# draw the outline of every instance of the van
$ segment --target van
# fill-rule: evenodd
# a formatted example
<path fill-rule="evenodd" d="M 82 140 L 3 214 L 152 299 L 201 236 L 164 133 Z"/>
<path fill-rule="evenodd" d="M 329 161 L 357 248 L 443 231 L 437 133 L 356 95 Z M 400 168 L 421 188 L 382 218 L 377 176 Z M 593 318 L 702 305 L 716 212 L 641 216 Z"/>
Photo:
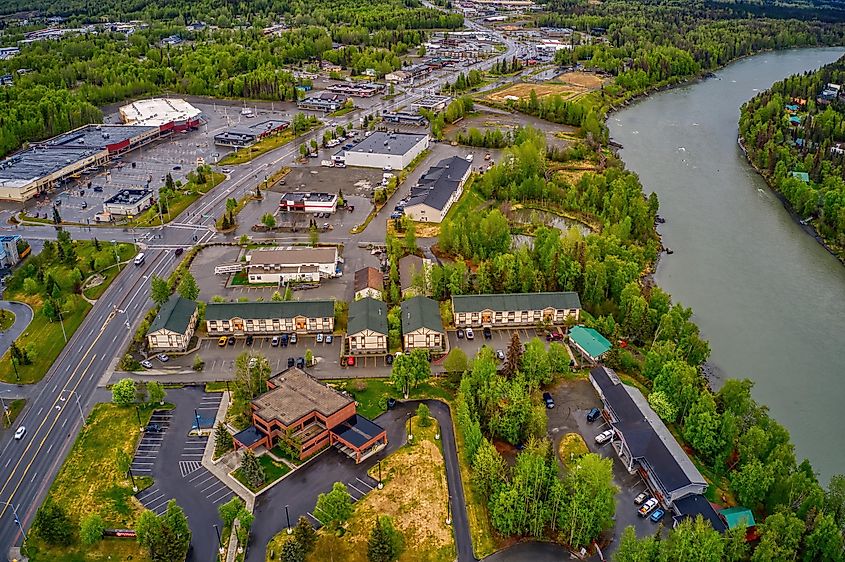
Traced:
<path fill-rule="evenodd" d="M 143 264 L 145 260 L 145 254 L 142 252 L 137 255 L 134 260 L 134 265 L 139 266 Z"/>

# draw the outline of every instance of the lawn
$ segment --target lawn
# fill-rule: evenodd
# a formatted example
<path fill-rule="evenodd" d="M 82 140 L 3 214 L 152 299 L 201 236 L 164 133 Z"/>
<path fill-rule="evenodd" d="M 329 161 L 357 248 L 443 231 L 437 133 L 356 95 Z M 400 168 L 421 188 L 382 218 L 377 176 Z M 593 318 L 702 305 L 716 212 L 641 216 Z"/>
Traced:
<path fill-rule="evenodd" d="M 135 407 L 119 407 L 110 403 L 102 403 L 95 406 L 60 470 L 49 491 L 48 498 L 65 508 L 75 527 L 83 516 L 98 512 L 104 519 L 108 528 L 132 528 L 143 508 L 134 497 L 131 481 L 116 467 L 116 459 L 119 449 L 132 456 L 140 435 Z M 84 547 L 78 544 L 65 548 L 49 547 L 35 539 L 36 554 L 32 561 L 74 561 L 114 559 L 119 560 L 148 560 L 147 554 L 130 539 L 103 541 L 91 547 Z M 141 490 L 151 485 L 153 479 L 136 476 L 135 480 Z M 142 422 L 147 424 L 154 408 L 143 408 L 141 412 Z"/>
<path fill-rule="evenodd" d="M 257 487 L 252 486 L 243 475 L 240 468 L 232 472 L 232 476 L 253 492 L 257 492 L 286 474 L 290 472 L 290 468 L 283 463 L 278 462 L 266 455 L 262 455 L 257 457 L 260 464 L 264 470 L 265 476 L 265 481 L 261 486 Z"/>
<path fill-rule="evenodd" d="M 14 424 L 14 422 L 27 402 L 23 399 L 17 399 L 5 402 L 6 409 L 8 407 L 8 416 L 2 414 L 2 426 L 7 428 Z"/>
<path fill-rule="evenodd" d="M 218 172 L 208 172 L 207 181 L 201 185 L 191 181 L 174 190 L 175 197 L 169 201 L 169 210 L 160 218 L 158 206 L 154 205 L 123 225 L 125 226 L 142 227 L 158 226 L 162 224 L 161 218 L 163 218 L 165 223 L 173 220 L 195 201 L 220 183 L 227 177 L 223 174 Z"/>
<path fill-rule="evenodd" d="M 393 518 L 394 525 L 404 535 L 405 549 L 398 562 L 443 562 L 455 560 L 456 552 L 452 528 L 446 524 L 448 493 L 444 462 L 439 441 L 433 439 L 438 427 L 434 419 L 428 428 L 419 427 L 415 418 L 413 431 L 415 438 L 412 445 L 402 447 L 382 461 L 381 470 L 384 488 L 372 491 L 354 505 L 354 513 L 345 526 L 345 533 L 340 537 L 328 531 L 320 531 L 315 551 L 306 559 L 312 562 L 341 559 L 345 562 L 367 562 L 367 543 L 375 518 L 379 515 L 387 515 Z M 283 531 L 268 544 L 267 553 L 273 550 L 278 554 L 288 535 Z M 369 473 L 377 479 L 378 473 L 375 467 Z"/>
<path fill-rule="evenodd" d="M 10 328 L 14 324 L 15 318 L 15 314 L 8 310 L 4 309 L 0 309 L 0 332 L 4 332 Z"/>
<path fill-rule="evenodd" d="M 328 381 L 331 386 L 338 389 L 348 391 L 358 403 L 357 412 L 371 420 L 387 410 L 387 399 L 391 396 L 398 399 L 403 399 L 401 393 L 394 388 L 389 379 L 369 379 L 347 379 Z M 443 379 L 433 378 L 411 390 L 409 399 L 434 398 L 442 399 L 447 402 L 453 399 L 452 394 L 442 386 Z"/>
<path fill-rule="evenodd" d="M 103 283 L 86 289 L 83 293 L 87 298 L 94 300 L 98 299 L 105 291 L 113 280 L 128 264 L 119 267 L 111 266 L 100 272 L 104 279 Z M 137 249 L 134 245 L 120 244 L 118 247 L 118 253 L 121 262 L 127 262 L 136 255 Z"/>
<path fill-rule="evenodd" d="M 105 278 L 102 284 L 89 290 L 88 296 L 99 296 L 106 290 L 118 273 L 113 266 L 115 248 L 109 243 L 86 241 L 72 241 L 77 258 L 73 268 L 52 256 L 32 256 L 16 269 L 9 281 L 4 297 L 9 300 L 17 300 L 27 303 L 34 311 L 33 320 L 16 342 L 19 349 L 31 349 L 32 363 L 27 365 L 17 364 L 17 375 L 8 352 L 0 358 L 0 381 L 7 382 L 33 383 L 41 380 L 65 346 L 65 339 L 60 321 L 51 322 L 41 311 L 44 301 L 43 284 L 38 282 L 36 273 L 40 265 L 45 280 L 49 275 L 59 285 L 64 299 L 63 308 L 64 330 L 69 340 L 84 319 L 91 307 L 80 295 L 73 292 L 79 281 L 75 269 L 83 279 L 98 271 Z M 134 244 L 119 243 L 116 248 L 122 262 L 130 260 L 138 250 Z"/>

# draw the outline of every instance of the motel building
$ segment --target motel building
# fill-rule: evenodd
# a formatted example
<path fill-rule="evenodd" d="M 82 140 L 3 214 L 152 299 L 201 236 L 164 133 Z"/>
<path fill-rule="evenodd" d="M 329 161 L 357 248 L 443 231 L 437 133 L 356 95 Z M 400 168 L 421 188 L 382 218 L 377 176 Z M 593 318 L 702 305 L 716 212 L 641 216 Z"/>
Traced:
<path fill-rule="evenodd" d="M 279 440 L 284 440 L 298 452 L 300 460 L 304 460 L 331 446 L 359 463 L 383 449 L 387 443 L 387 432 L 375 423 L 357 413 L 355 401 L 323 384 L 300 369 L 294 367 L 286 370 L 268 380 L 268 391 L 251 402 L 253 425 L 233 436 L 236 449 L 247 448 L 253 450 L 261 448 L 272 449 Z"/>

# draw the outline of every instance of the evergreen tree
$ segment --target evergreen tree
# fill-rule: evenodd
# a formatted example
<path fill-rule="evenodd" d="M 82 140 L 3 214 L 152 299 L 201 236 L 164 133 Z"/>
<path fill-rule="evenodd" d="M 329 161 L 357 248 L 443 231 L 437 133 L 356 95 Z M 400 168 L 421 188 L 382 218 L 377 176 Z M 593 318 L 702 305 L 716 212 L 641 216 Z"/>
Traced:
<path fill-rule="evenodd" d="M 251 450 L 245 450 L 241 460 L 240 468 L 241 472 L 252 487 L 257 488 L 261 486 L 265 481 L 265 474 L 263 468 Z"/>
<path fill-rule="evenodd" d="M 369 562 L 393 562 L 401 555 L 403 548 L 401 534 L 396 530 L 390 517 L 384 516 L 379 516 L 376 520 L 374 527 L 369 537 L 367 553 Z"/>

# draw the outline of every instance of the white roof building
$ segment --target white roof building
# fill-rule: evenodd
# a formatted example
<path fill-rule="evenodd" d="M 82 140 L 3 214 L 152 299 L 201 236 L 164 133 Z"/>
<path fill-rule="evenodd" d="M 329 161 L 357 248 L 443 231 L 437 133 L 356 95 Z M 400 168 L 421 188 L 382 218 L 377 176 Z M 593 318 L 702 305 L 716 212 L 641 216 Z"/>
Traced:
<path fill-rule="evenodd" d="M 122 121 L 127 124 L 138 124 L 160 126 L 172 123 L 190 122 L 199 118 L 202 112 L 184 100 L 175 98 L 155 98 L 146 100 L 140 100 L 121 107 L 119 113 Z"/>

